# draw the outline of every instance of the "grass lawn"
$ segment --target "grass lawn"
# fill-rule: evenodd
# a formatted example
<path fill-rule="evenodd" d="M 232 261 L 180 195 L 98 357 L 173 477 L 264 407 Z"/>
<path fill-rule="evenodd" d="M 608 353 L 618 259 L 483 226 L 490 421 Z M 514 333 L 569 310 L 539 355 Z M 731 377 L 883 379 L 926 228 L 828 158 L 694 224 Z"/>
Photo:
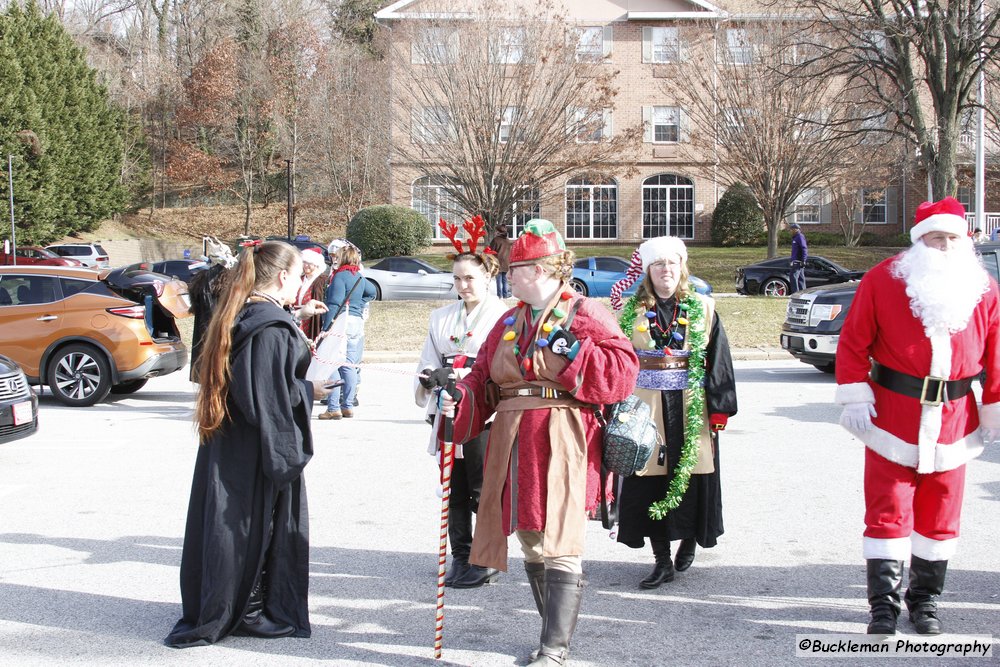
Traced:
<path fill-rule="evenodd" d="M 689 248 L 689 266 L 693 274 L 709 282 L 716 292 L 727 293 L 735 291 L 735 273 L 737 268 L 752 264 L 766 259 L 766 247 L 749 247 L 727 248 L 694 246 Z M 899 252 L 902 248 L 880 247 L 849 248 L 842 246 L 816 246 L 809 249 L 813 255 L 825 257 L 849 269 L 867 270 L 882 260 Z M 593 256 L 617 256 L 629 259 L 635 247 L 624 245 L 610 246 L 571 246 L 578 258 Z M 428 253 L 417 255 L 440 269 L 450 271 L 451 265 L 442 253 Z M 779 250 L 779 256 L 787 256 L 791 250 L 782 246 Z"/>

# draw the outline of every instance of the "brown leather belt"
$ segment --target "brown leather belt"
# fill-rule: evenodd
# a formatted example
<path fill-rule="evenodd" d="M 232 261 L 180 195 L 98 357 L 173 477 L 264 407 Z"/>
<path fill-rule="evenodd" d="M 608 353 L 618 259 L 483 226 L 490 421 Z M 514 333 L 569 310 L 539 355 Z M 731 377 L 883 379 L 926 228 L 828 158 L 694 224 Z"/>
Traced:
<path fill-rule="evenodd" d="M 661 357 L 651 357 L 639 356 L 640 370 L 684 370 L 688 368 L 688 357 L 671 357 L 667 356 Z"/>
<path fill-rule="evenodd" d="M 871 379 L 876 383 L 890 390 L 919 400 L 922 405 L 937 406 L 944 402 L 956 400 L 965 396 L 970 392 L 974 376 L 958 380 L 949 380 L 935 376 L 917 377 L 896 370 L 873 361 L 871 373 Z"/>
<path fill-rule="evenodd" d="M 570 392 L 546 387 L 523 387 L 519 388 L 500 388 L 500 398 L 537 397 L 551 399 L 570 399 L 574 398 Z"/>

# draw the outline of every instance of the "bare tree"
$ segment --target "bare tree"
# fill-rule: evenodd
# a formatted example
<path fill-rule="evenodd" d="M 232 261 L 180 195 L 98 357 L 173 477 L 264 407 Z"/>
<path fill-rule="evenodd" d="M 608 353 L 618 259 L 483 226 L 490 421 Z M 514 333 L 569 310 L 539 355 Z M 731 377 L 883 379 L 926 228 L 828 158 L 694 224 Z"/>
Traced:
<path fill-rule="evenodd" d="M 512 16 L 509 3 L 488 0 L 474 3 L 427 6 L 425 14 L 438 17 L 393 27 L 392 88 L 396 158 L 394 165 L 444 177 L 443 186 L 465 215 L 482 214 L 491 229 L 509 217 L 526 190 L 543 189 L 569 173 L 592 172 L 598 163 L 605 173 L 630 170 L 641 127 L 612 128 L 609 121 L 617 91 L 614 83 L 617 71 L 604 61 L 606 54 L 578 49 L 580 40 L 557 5 L 549 0 Z"/>
<path fill-rule="evenodd" d="M 824 193 L 828 193 L 832 219 L 836 221 L 843 235 L 846 247 L 855 247 L 859 245 L 875 210 L 874 204 L 883 201 L 886 195 L 886 185 L 892 181 L 897 167 L 905 160 L 902 149 L 903 141 L 878 133 L 870 133 L 855 147 L 846 151 L 837 169 L 826 176 L 821 182 Z"/>
<path fill-rule="evenodd" d="M 912 0 L 806 0 L 800 4 L 813 20 L 803 26 L 799 41 L 813 53 L 804 63 L 813 77 L 847 76 L 853 97 L 896 119 L 892 129 L 917 144 L 920 161 L 930 175 L 935 198 L 956 194 L 958 184 L 956 164 L 963 111 L 976 106 L 976 87 L 980 71 L 995 72 L 1000 58 L 1000 6 L 980 0 L 952 0 L 946 3 Z"/>
<path fill-rule="evenodd" d="M 861 140 L 857 134 L 845 130 L 852 122 L 852 106 L 835 101 L 842 92 L 841 80 L 833 77 L 789 77 L 800 57 L 788 41 L 788 27 L 780 21 L 765 19 L 755 22 L 723 23 L 714 31 L 703 26 L 692 30 L 674 81 L 667 88 L 676 96 L 691 124 L 690 141 L 685 144 L 693 160 L 704 161 L 704 156 L 715 156 L 715 166 L 728 181 L 746 183 L 762 209 L 768 233 L 768 257 L 776 256 L 779 229 L 801 193 L 839 171 L 846 150 Z"/>

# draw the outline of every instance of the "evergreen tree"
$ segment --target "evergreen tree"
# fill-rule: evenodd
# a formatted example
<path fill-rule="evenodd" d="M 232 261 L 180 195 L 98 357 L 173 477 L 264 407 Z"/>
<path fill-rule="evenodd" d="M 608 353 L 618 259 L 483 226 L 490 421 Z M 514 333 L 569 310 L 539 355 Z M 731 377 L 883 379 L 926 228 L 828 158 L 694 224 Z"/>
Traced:
<path fill-rule="evenodd" d="M 0 150 L 3 156 L 3 193 L 7 194 L 6 154 L 13 154 L 15 212 L 19 243 L 46 243 L 75 231 L 92 230 L 100 220 L 124 209 L 127 197 L 121 183 L 124 113 L 110 103 L 107 93 L 86 63 L 84 55 L 54 15 L 44 16 L 34 0 L 22 7 L 14 2 L 0 16 Z M 37 136 L 37 146 L 26 139 Z"/>

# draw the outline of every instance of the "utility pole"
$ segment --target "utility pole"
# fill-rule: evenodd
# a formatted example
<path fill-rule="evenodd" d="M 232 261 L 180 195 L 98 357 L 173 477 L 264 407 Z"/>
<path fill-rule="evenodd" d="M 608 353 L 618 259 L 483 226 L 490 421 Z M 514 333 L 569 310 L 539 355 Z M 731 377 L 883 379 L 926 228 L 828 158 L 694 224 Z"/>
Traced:
<path fill-rule="evenodd" d="M 985 231 L 985 139 L 984 133 L 985 117 L 985 82 L 983 46 L 986 36 L 983 32 L 984 28 L 984 8 L 985 2 L 981 1 L 979 5 L 979 63 L 980 69 L 978 77 L 976 120 L 977 125 L 976 140 L 975 187 L 975 223 L 974 227 Z"/>
<path fill-rule="evenodd" d="M 287 215 L 287 235 L 290 240 L 294 239 L 295 231 L 293 202 L 294 204 L 294 184 L 292 168 L 293 160 L 285 160 L 286 164 L 286 183 L 287 199 L 286 203 Z"/>
<path fill-rule="evenodd" d="M 8 175 L 9 197 L 10 216 L 11 228 L 11 242 L 10 255 L 13 266 L 17 264 L 16 253 L 16 232 L 14 206 L 13 181 L 12 170 L 12 161 L 14 156 L 8 153 Z"/>

